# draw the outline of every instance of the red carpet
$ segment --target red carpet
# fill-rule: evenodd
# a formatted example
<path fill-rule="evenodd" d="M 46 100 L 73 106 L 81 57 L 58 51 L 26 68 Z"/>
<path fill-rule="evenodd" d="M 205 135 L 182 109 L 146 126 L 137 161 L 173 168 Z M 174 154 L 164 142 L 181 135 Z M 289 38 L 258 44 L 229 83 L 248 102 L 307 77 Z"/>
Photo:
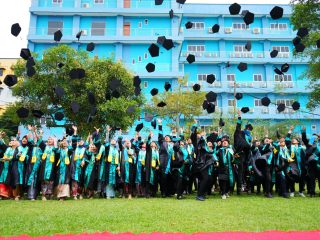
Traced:
<path fill-rule="evenodd" d="M 315 240 L 320 239 L 320 231 L 312 231 L 290 232 L 270 231 L 265 232 L 259 232 L 255 233 L 251 232 L 229 232 L 207 233 L 197 233 L 193 234 L 175 233 L 162 233 L 140 234 L 123 233 L 119 234 L 103 233 L 88 234 L 70 235 L 59 235 L 38 237 L 32 238 L 34 237 L 24 236 L 24 235 L 16 237 L 0 238 L 0 239 L 21 240 L 65 240 L 215 240 L 213 239 L 222 240 L 228 240 L 232 239 L 241 240 Z"/>

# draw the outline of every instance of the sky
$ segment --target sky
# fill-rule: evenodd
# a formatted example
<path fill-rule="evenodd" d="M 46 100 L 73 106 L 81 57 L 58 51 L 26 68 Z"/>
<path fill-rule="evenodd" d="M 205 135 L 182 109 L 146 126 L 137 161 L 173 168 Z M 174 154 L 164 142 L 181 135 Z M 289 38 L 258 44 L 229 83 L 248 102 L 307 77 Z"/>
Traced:
<path fill-rule="evenodd" d="M 21 47 L 22 48 L 27 47 L 27 37 L 30 17 L 29 16 L 29 8 L 31 4 L 31 0 L 0 0 L 0 7 L 1 11 L 0 18 L 0 58 L 12 58 L 19 57 Z M 250 0 L 187 0 L 187 2 L 194 3 L 218 3 L 231 4 L 235 2 L 239 3 L 254 4 L 288 4 L 290 0 Z M 17 38 L 11 35 L 10 31 L 11 29 L 11 25 L 15 23 L 19 23 L 22 29 L 20 34 Z"/>

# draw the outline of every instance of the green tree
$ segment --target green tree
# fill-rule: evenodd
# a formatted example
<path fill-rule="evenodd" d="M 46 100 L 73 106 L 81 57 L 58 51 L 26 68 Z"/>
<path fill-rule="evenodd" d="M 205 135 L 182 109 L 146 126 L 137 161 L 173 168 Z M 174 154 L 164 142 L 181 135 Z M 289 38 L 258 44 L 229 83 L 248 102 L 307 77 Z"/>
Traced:
<path fill-rule="evenodd" d="M 57 111 L 63 111 L 66 117 L 68 123 L 76 124 L 80 130 L 86 134 L 88 130 L 92 130 L 93 126 L 99 127 L 107 125 L 114 127 L 120 127 L 124 129 L 130 127 L 139 115 L 143 100 L 143 96 L 134 96 L 133 77 L 120 62 L 114 62 L 110 59 L 100 59 L 90 58 L 87 52 L 83 51 L 78 51 L 66 45 L 60 45 L 55 47 L 50 48 L 45 51 L 42 59 L 36 59 L 36 74 L 31 78 L 26 75 L 25 60 L 20 60 L 13 68 L 19 80 L 17 85 L 13 89 L 13 93 L 19 100 L 13 108 L 23 106 L 31 110 L 35 109 L 44 112 L 51 120 L 47 121 L 47 126 L 58 126 L 53 114 Z M 91 113 L 93 106 L 89 103 L 87 94 L 90 90 L 95 96 L 97 113 L 88 125 L 88 118 Z M 76 68 L 81 68 L 85 70 L 85 77 L 81 79 L 71 79 L 69 75 L 70 71 Z M 117 89 L 121 96 L 118 98 L 111 97 L 110 83 L 115 80 L 120 80 L 120 85 Z M 59 99 L 56 95 L 54 89 L 57 86 L 62 87 L 65 92 L 64 96 Z M 73 113 L 71 106 L 71 102 L 77 102 L 80 106 L 79 112 Z M 22 120 L 22 124 L 32 123 L 34 120 L 30 114 L 28 118 Z M 134 106 L 135 110 L 131 113 L 126 112 L 129 106 Z M 58 63 L 64 63 L 63 67 L 58 67 Z"/>
<path fill-rule="evenodd" d="M 18 130 L 18 126 L 20 121 L 15 111 L 16 107 L 15 104 L 14 104 L 7 106 L 7 107 L 4 113 L 0 115 L 0 132 L 5 132 L 6 134 L 6 138 L 4 139 L 9 140 L 10 135 L 11 136 L 15 136 L 17 134 Z"/>
<path fill-rule="evenodd" d="M 293 25 L 295 30 L 296 30 L 302 27 L 308 28 L 309 32 L 308 36 L 303 39 L 303 44 L 307 47 L 304 52 L 296 55 L 303 57 L 309 57 L 310 59 L 307 71 L 305 76 L 308 78 L 310 83 L 308 87 L 312 89 L 308 106 L 310 109 L 314 109 L 316 107 L 320 105 L 320 83 L 318 82 L 320 78 L 320 49 L 316 47 L 316 43 L 320 38 L 320 4 L 319 0 L 292 0 L 291 2 L 293 5 L 293 13 L 291 17 L 291 21 Z"/>

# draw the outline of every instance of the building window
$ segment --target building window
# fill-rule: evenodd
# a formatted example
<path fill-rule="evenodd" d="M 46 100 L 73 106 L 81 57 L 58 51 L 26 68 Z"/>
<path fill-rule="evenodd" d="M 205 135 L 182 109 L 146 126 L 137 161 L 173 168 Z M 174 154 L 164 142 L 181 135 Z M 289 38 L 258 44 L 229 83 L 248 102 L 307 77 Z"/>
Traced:
<path fill-rule="evenodd" d="M 274 46 L 273 45 L 272 50 L 278 50 L 276 51 L 281 52 L 284 53 L 282 52 L 288 53 L 289 51 L 289 46 Z"/>
<path fill-rule="evenodd" d="M 235 105 L 235 100 L 233 99 L 228 99 L 228 106 L 230 107 L 234 107 Z"/>
<path fill-rule="evenodd" d="M 260 74 L 254 74 L 253 76 L 253 80 L 256 81 L 262 81 L 262 75 Z"/>
<path fill-rule="evenodd" d="M 317 128 L 316 125 L 311 125 L 311 130 L 316 131 Z"/>
<path fill-rule="evenodd" d="M 48 35 L 53 35 L 56 31 L 64 29 L 63 28 L 63 21 L 49 21 L 48 24 Z"/>
<path fill-rule="evenodd" d="M 148 25 L 148 19 L 145 19 L 144 22 L 145 25 Z"/>
<path fill-rule="evenodd" d="M 276 100 L 276 103 L 277 105 L 281 103 L 284 103 L 286 107 L 291 107 L 292 103 L 293 105 L 294 100 L 292 99 L 280 99 Z"/>
<path fill-rule="evenodd" d="M 106 23 L 104 22 L 92 22 L 91 29 L 91 35 L 94 36 L 103 36 L 105 35 L 105 31 Z"/>
<path fill-rule="evenodd" d="M 197 30 L 202 30 L 206 27 L 205 26 L 204 22 L 193 22 L 193 24 L 192 29 Z"/>
<path fill-rule="evenodd" d="M 138 22 L 138 28 L 142 28 L 142 22 Z"/>
<path fill-rule="evenodd" d="M 64 1 L 62 0 L 52 0 L 52 3 L 55 4 L 60 4 Z"/>
<path fill-rule="evenodd" d="M 292 81 L 292 76 L 293 75 L 289 74 L 280 75 L 277 74 L 275 75 L 274 76 L 275 81 L 279 81 L 290 82 Z"/>
<path fill-rule="evenodd" d="M 103 4 L 104 2 L 104 0 L 94 0 L 94 3 L 97 4 Z"/>
<path fill-rule="evenodd" d="M 270 29 L 273 30 L 281 30 L 279 31 L 287 30 L 288 28 L 288 27 L 287 23 L 271 23 L 270 25 Z"/>
<path fill-rule="evenodd" d="M 135 64 L 135 59 L 133 59 L 132 62 L 132 64 Z"/>
<path fill-rule="evenodd" d="M 148 88 L 148 82 L 146 81 L 144 81 L 144 88 Z"/>
<path fill-rule="evenodd" d="M 138 56 L 138 62 L 141 62 L 142 61 L 142 57 L 140 56 Z"/>
<path fill-rule="evenodd" d="M 233 23 L 233 29 L 236 30 L 246 30 L 247 29 L 247 25 L 244 23 Z"/>
<path fill-rule="evenodd" d="M 188 52 L 204 52 L 205 50 L 205 45 L 188 45 L 187 50 L 188 48 Z"/>
<path fill-rule="evenodd" d="M 227 74 L 227 81 L 235 81 L 235 74 Z"/>
<path fill-rule="evenodd" d="M 144 59 L 147 59 L 148 57 L 148 53 L 145 53 L 144 55 Z"/>
<path fill-rule="evenodd" d="M 234 45 L 234 52 L 248 52 L 246 48 L 245 49 L 245 45 Z"/>
<path fill-rule="evenodd" d="M 263 106 L 261 100 L 259 99 L 255 99 L 254 102 L 254 106 L 257 107 L 262 107 Z"/>

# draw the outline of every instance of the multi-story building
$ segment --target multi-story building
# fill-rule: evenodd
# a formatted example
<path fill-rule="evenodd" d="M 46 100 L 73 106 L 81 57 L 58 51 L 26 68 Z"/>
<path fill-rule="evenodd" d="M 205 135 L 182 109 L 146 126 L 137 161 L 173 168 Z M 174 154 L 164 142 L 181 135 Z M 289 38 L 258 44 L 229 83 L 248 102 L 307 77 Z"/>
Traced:
<path fill-rule="evenodd" d="M 155 87 L 162 91 L 165 82 L 170 82 L 174 88 L 177 84 L 177 79 L 186 75 L 188 76 L 188 84 L 185 88 L 190 88 L 196 83 L 200 83 L 202 91 L 213 91 L 218 93 L 216 109 L 229 117 L 233 116 L 234 103 L 237 108 L 246 106 L 250 108 L 250 112 L 244 115 L 248 119 L 271 119 L 275 121 L 290 119 L 299 119 L 307 126 L 307 131 L 311 133 L 320 130 L 319 115 L 305 113 L 308 100 L 308 80 L 305 75 L 308 59 L 294 57 L 292 40 L 296 35 L 289 20 L 292 10 L 290 5 L 280 5 L 284 10 L 283 18 L 273 21 L 269 14 L 274 5 L 242 5 L 242 10 L 249 10 L 255 14 L 255 21 L 247 27 L 240 15 L 233 16 L 229 15 L 229 5 L 211 4 L 188 4 L 180 5 L 174 0 L 164 0 L 163 5 L 155 5 L 155 0 L 33 0 L 30 9 L 31 16 L 28 43 L 30 49 L 41 54 L 47 48 L 54 45 L 52 34 L 60 28 L 64 34 L 61 43 L 68 44 L 77 49 L 84 49 L 89 42 L 96 42 L 96 47 L 91 56 L 108 57 L 122 61 L 132 72 L 142 78 L 142 86 L 144 95 L 150 100 L 150 90 Z M 156 42 L 158 36 L 164 36 L 173 40 L 175 47 L 169 51 L 161 48 L 159 57 L 153 59 L 148 52 L 149 45 Z M 282 103 L 290 107 L 293 101 L 299 101 L 302 110 L 295 112 L 289 108 L 279 114 L 275 104 L 263 108 L 260 99 L 267 95 L 273 103 Z M 290 64 L 290 69 L 283 77 L 283 82 L 273 71 L 275 67 L 280 67 L 285 63 Z M 212 126 L 212 115 L 205 114 L 199 117 L 201 126 Z M 145 68 L 148 62 L 155 63 L 157 69 L 152 73 L 148 73 Z M 249 64 L 246 72 L 237 71 L 237 66 L 241 61 Z M 196 61 L 189 65 L 185 58 L 190 52 L 196 56 Z M 216 78 L 215 84 L 208 84 L 205 77 L 209 74 L 214 74 Z M 234 90 L 243 93 L 243 99 L 234 102 Z M 220 28 L 219 33 L 212 33 L 211 27 L 215 24 L 219 24 Z M 274 49 L 279 50 L 277 58 L 270 58 L 270 52 Z M 252 44 L 252 51 L 246 51 L 245 45 L 249 39 Z M 84 30 L 80 43 L 75 37 L 80 30 Z M 192 29 L 186 29 L 184 24 L 190 20 L 193 24 Z M 174 16 L 170 19 L 169 12 L 172 8 Z"/>

